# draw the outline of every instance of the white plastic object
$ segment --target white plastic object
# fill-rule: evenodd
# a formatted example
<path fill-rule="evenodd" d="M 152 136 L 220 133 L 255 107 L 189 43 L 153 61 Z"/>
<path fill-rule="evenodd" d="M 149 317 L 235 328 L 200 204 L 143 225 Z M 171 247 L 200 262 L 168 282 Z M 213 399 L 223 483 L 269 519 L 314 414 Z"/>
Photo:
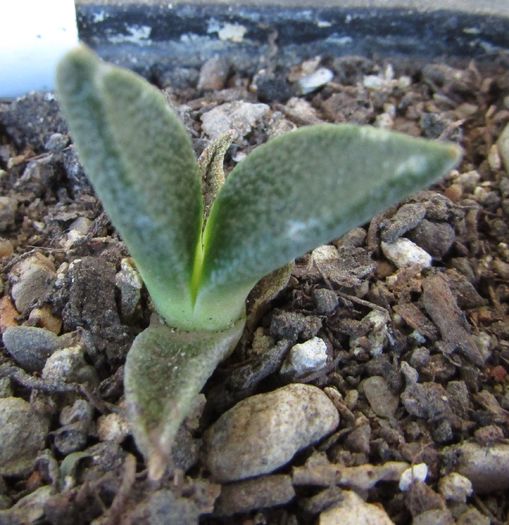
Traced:
<path fill-rule="evenodd" d="M 78 40 L 74 0 L 0 0 L 0 98 L 9 98 L 19 96 L 31 90 L 50 90 L 53 86 L 56 65 L 65 52 L 76 45 Z"/>

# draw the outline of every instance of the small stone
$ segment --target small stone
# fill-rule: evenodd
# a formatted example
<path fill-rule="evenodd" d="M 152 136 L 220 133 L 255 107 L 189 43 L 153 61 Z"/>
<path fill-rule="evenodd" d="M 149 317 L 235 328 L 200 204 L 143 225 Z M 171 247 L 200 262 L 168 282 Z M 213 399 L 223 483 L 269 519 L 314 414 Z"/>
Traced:
<path fill-rule="evenodd" d="M 324 67 L 320 67 L 310 74 L 303 77 L 298 80 L 297 83 L 300 93 L 304 95 L 311 93 L 316 90 L 325 85 L 332 80 L 334 76 L 333 72 L 329 69 Z"/>
<path fill-rule="evenodd" d="M 22 313 L 26 313 L 34 303 L 44 298 L 52 289 L 54 281 L 56 277 L 55 269 L 52 261 L 40 253 L 36 254 L 25 259 L 14 266 L 9 275 L 9 279 L 14 283 L 12 287 L 11 294 L 16 306 L 17 310 Z"/>
<path fill-rule="evenodd" d="M 350 350 L 354 355 L 361 354 L 367 351 L 374 357 L 380 356 L 388 339 L 388 329 L 387 325 L 390 320 L 389 313 L 379 310 L 373 310 L 362 319 L 360 322 L 369 328 L 367 333 L 357 336 L 350 337 Z"/>
<path fill-rule="evenodd" d="M 242 138 L 250 132 L 257 121 L 269 113 L 270 109 L 268 105 L 260 103 L 256 104 L 247 102 L 237 101 L 226 103 L 216 107 L 201 116 L 203 132 L 213 141 L 223 134 L 234 129 L 238 138 Z"/>
<path fill-rule="evenodd" d="M 455 525 L 455 521 L 450 511 L 446 509 L 430 509 L 414 517 L 412 521 L 412 525 Z"/>
<path fill-rule="evenodd" d="M 59 133 L 53 133 L 48 139 L 43 147 L 48 151 L 53 152 L 57 152 L 61 151 L 66 148 L 69 143 L 69 136 Z"/>
<path fill-rule="evenodd" d="M 373 376 L 364 380 L 361 384 L 364 394 L 366 397 L 371 408 L 378 416 L 390 419 L 394 416 L 399 404 L 399 397 L 391 392 L 385 379 L 380 376 Z"/>
<path fill-rule="evenodd" d="M 126 419 L 120 415 L 112 412 L 111 414 L 100 416 L 97 422 L 97 432 L 98 436 L 101 441 L 112 441 L 120 444 L 129 434 L 129 428 Z"/>
<path fill-rule="evenodd" d="M 444 454 L 447 461 L 453 461 L 457 472 L 469 479 L 472 484 L 474 491 L 478 494 L 486 494 L 492 492 L 503 491 L 509 489 L 509 445 L 504 443 L 497 443 L 486 446 L 482 446 L 476 443 L 467 442 L 459 445 L 455 445 L 445 449 Z"/>
<path fill-rule="evenodd" d="M 439 484 L 439 493 L 447 500 L 461 503 L 465 503 L 468 497 L 470 497 L 473 491 L 472 484 L 468 478 L 456 472 L 453 472 L 440 479 Z"/>
<path fill-rule="evenodd" d="M 14 248 L 11 241 L 6 239 L 0 238 L 0 259 L 10 257 L 13 253 L 14 252 Z"/>
<path fill-rule="evenodd" d="M 14 395 L 13 392 L 11 381 L 12 380 L 8 377 L 4 377 L 0 378 L 0 398 L 12 397 Z"/>
<path fill-rule="evenodd" d="M 11 197 L 5 196 L 0 196 L 0 232 L 6 231 L 10 229 L 14 226 L 15 221 L 15 217 L 17 209 L 17 203 L 15 199 Z"/>
<path fill-rule="evenodd" d="M 323 339 L 314 336 L 313 338 L 303 343 L 294 345 L 290 350 L 287 357 L 280 370 L 281 374 L 286 374 L 294 376 L 300 376 L 313 371 L 319 370 L 324 367 L 327 361 L 327 346 Z"/>
<path fill-rule="evenodd" d="M 294 94 L 294 89 L 290 83 L 283 76 L 279 75 L 280 76 L 264 72 L 260 72 L 255 76 L 256 91 L 259 101 L 267 103 L 276 102 L 287 102 Z"/>
<path fill-rule="evenodd" d="M 136 506 L 134 510 L 129 513 L 127 522 L 151 525 L 194 525 L 198 524 L 200 510 L 191 498 L 187 497 L 179 497 L 169 490 L 164 489 L 152 493 L 144 500 Z"/>
<path fill-rule="evenodd" d="M 32 410 L 30 404 L 20 398 L 13 397 L 0 398 L 0 475 L 9 476 L 18 476 L 27 474 L 34 465 L 38 452 L 44 448 L 49 423 L 40 415 Z"/>
<path fill-rule="evenodd" d="M 421 463 L 412 466 L 404 471 L 401 475 L 399 482 L 399 489 L 403 492 L 407 492 L 414 481 L 419 481 L 424 482 L 428 475 L 428 467 L 425 463 Z"/>
<path fill-rule="evenodd" d="M 230 61 L 224 57 L 214 56 L 205 62 L 201 67 L 197 87 L 200 90 L 220 90 L 224 88 L 227 79 L 230 71 Z"/>
<path fill-rule="evenodd" d="M 377 505 L 367 503 L 359 496 L 354 491 L 342 491 L 343 498 L 339 504 L 321 513 L 318 521 L 318 525 L 395 525 L 389 517 L 383 508 Z"/>
<path fill-rule="evenodd" d="M 83 428 L 88 428 L 92 422 L 94 409 L 90 403 L 83 399 L 77 399 L 72 405 L 68 405 L 63 408 L 60 414 L 59 420 L 62 425 L 67 425 L 76 423 L 80 423 Z"/>
<path fill-rule="evenodd" d="M 430 254 L 436 259 L 442 259 L 447 253 L 455 241 L 455 232 L 453 227 L 447 223 L 432 222 L 425 219 L 414 229 L 408 233 L 408 237 L 418 246 Z"/>
<path fill-rule="evenodd" d="M 230 516 L 237 513 L 246 513 L 254 510 L 286 504 L 293 499 L 295 495 L 291 477 L 286 475 L 272 475 L 226 485 L 223 486 L 215 507 L 215 514 L 221 516 Z"/>
<path fill-rule="evenodd" d="M 17 326 L 17 319 L 20 315 L 14 307 L 10 298 L 6 295 L 0 298 L 0 333 L 3 334 L 8 327 Z"/>
<path fill-rule="evenodd" d="M 381 233 L 381 238 L 384 242 L 393 243 L 408 231 L 416 228 L 426 215 L 426 207 L 421 203 L 410 203 L 401 206 L 395 214 L 389 219 L 384 220 L 380 225 Z"/>
<path fill-rule="evenodd" d="M 44 508 L 47 501 L 54 495 L 55 489 L 51 486 L 46 485 L 40 487 L 18 500 L 9 510 L 4 513 L 0 513 L 0 522 L 4 525 L 11 525 L 40 523 L 43 519 L 45 513 Z"/>
<path fill-rule="evenodd" d="M 3 334 L 3 342 L 7 351 L 14 361 L 24 369 L 30 372 L 38 371 L 42 370 L 49 356 L 53 354 L 59 347 L 59 338 L 52 332 L 42 328 L 23 326 L 8 327 Z"/>
<path fill-rule="evenodd" d="M 60 243 L 64 249 L 68 250 L 79 244 L 86 236 L 92 225 L 92 221 L 85 217 L 78 217 L 70 224 L 69 229 L 65 237 L 61 241 Z"/>
<path fill-rule="evenodd" d="M 367 424 L 362 424 L 354 429 L 349 434 L 345 440 L 345 446 L 353 452 L 358 452 L 366 454 L 369 454 L 370 450 L 371 430 L 369 423 Z"/>
<path fill-rule="evenodd" d="M 269 331 L 271 336 L 278 339 L 287 339 L 293 342 L 300 338 L 305 339 L 309 339 L 317 335 L 322 326 L 322 322 L 320 318 L 316 316 L 309 316 L 296 312 L 291 312 L 276 310 L 272 316 Z"/>
<path fill-rule="evenodd" d="M 409 361 L 413 368 L 419 369 L 427 366 L 430 360 L 431 355 L 429 349 L 425 347 L 418 347 L 413 350 L 410 357 Z"/>
<path fill-rule="evenodd" d="M 313 298 L 316 308 L 318 314 L 328 315 L 334 312 L 337 307 L 339 303 L 338 297 L 334 291 L 326 288 L 320 288 L 313 290 Z"/>
<path fill-rule="evenodd" d="M 402 237 L 392 243 L 382 242 L 381 245 L 382 250 L 385 256 L 399 268 L 403 268 L 411 266 L 423 269 L 431 267 L 432 262 L 432 258 L 430 254 L 418 246 L 410 240 Z"/>
<path fill-rule="evenodd" d="M 30 313 L 28 318 L 28 322 L 33 325 L 43 328 L 52 332 L 57 335 L 60 333 L 62 326 L 62 320 L 54 315 L 53 314 L 49 306 L 46 305 L 40 308 L 34 308 Z"/>
<path fill-rule="evenodd" d="M 498 152 L 503 161 L 505 168 L 507 174 L 509 175 L 509 124 L 507 124 L 499 137 L 497 142 Z"/>
<path fill-rule="evenodd" d="M 470 507 L 458 517 L 456 521 L 456 525 L 489 525 L 493 522 L 486 516 L 482 514 L 474 507 Z"/>
<path fill-rule="evenodd" d="M 271 472 L 291 460 L 295 453 L 317 441 L 335 430 L 339 423 L 339 415 L 333 404 L 321 390 L 314 386 L 301 384 L 290 384 L 275 391 L 250 397 L 240 402 L 224 414 L 210 427 L 205 436 L 206 448 L 206 463 L 214 478 L 222 482 L 233 481 Z"/>
<path fill-rule="evenodd" d="M 141 295 L 141 291 L 143 286 L 143 282 L 140 275 L 134 266 L 130 258 L 124 258 L 121 262 L 121 270 L 115 275 L 115 283 L 120 291 L 120 308 L 122 316 L 126 319 L 130 319 L 136 312 L 139 306 Z"/>
<path fill-rule="evenodd" d="M 86 447 L 88 439 L 88 434 L 87 432 L 80 423 L 73 423 L 61 427 L 52 433 L 54 446 L 58 451 L 61 454 L 65 456 L 72 453 L 83 449 Z"/>
<path fill-rule="evenodd" d="M 452 412 L 450 406 L 447 391 L 439 384 L 431 382 L 408 384 L 401 395 L 401 401 L 408 413 L 416 417 L 436 421 L 442 418 L 450 416 Z"/>
<path fill-rule="evenodd" d="M 43 380 L 59 382 L 60 381 L 71 383 L 86 384 L 93 387 L 98 384 L 98 379 L 97 374 L 94 368 L 86 363 L 84 359 L 84 350 L 80 347 L 71 347 L 55 351 L 47 360 L 42 373 Z"/>

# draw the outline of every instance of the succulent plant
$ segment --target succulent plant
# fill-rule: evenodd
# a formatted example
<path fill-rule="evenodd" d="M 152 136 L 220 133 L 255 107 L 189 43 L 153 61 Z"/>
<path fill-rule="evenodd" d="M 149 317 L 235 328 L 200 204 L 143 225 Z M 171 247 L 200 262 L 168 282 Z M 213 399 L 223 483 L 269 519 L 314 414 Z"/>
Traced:
<path fill-rule="evenodd" d="M 125 370 L 125 390 L 131 427 L 137 444 L 147 459 L 151 478 L 158 478 L 164 473 L 176 433 L 197 395 L 217 365 L 239 341 L 245 322 L 245 300 L 250 291 L 261 278 L 318 245 L 331 241 L 393 204 L 440 178 L 459 161 L 460 149 L 455 145 L 424 140 L 366 126 L 327 124 L 305 127 L 273 139 L 253 151 L 225 177 L 221 166 L 231 135 L 210 146 L 200 162 L 196 161 L 189 135 L 158 89 L 132 72 L 102 62 L 84 46 L 70 52 L 59 65 L 57 76 L 58 97 L 83 166 L 110 219 L 128 247 L 163 322 L 155 322 L 137 336 L 128 355 Z"/>

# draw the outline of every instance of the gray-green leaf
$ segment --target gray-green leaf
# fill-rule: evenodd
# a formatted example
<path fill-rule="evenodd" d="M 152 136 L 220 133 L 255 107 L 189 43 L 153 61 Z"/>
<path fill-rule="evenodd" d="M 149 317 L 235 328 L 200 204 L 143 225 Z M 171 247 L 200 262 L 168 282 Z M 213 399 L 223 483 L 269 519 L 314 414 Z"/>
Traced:
<path fill-rule="evenodd" d="M 220 361 L 228 355 L 240 338 L 244 325 L 243 319 L 227 330 L 219 332 L 183 332 L 173 330 L 162 324 L 153 324 L 136 337 L 126 360 L 124 380 L 129 419 L 137 445 L 144 455 L 148 464 L 149 474 L 152 479 L 159 479 L 165 471 L 175 435 L 180 425 L 188 413 L 195 398 Z"/>
<path fill-rule="evenodd" d="M 205 295 L 215 289 L 230 288 L 249 289 L 258 279 L 312 248 L 338 237 L 352 228 L 368 220 L 377 213 L 443 176 L 460 158 L 460 149 L 454 145 L 429 141 L 369 127 L 327 124 L 304 128 L 277 138 L 258 148 L 233 170 L 220 191 L 211 211 L 205 231 L 205 250 L 201 284 Z"/>
<path fill-rule="evenodd" d="M 170 109 L 161 93 L 136 74 L 101 62 L 88 48 L 80 47 L 66 55 L 58 68 L 57 81 L 58 96 L 84 168 L 113 223 L 127 245 L 159 311 L 169 322 L 182 316 L 189 316 L 192 301 L 190 284 L 197 245 L 199 241 L 202 221 L 202 201 L 196 161 L 189 137 L 180 121 Z"/>

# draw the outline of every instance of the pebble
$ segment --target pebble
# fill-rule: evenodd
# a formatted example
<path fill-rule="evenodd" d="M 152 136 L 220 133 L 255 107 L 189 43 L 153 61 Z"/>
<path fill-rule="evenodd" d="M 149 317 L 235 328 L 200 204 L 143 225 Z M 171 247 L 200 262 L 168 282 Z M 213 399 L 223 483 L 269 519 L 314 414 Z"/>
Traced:
<path fill-rule="evenodd" d="M 474 507 L 470 507 L 457 518 L 456 525 L 491 525 L 491 520 L 486 516 L 482 514 Z"/>
<path fill-rule="evenodd" d="M 0 196 L 0 233 L 8 230 L 14 226 L 17 207 L 17 203 L 15 199 L 7 196 Z"/>
<path fill-rule="evenodd" d="M 249 133 L 256 122 L 269 113 L 270 108 L 267 104 L 236 101 L 220 105 L 205 113 L 201 116 L 202 128 L 206 135 L 213 140 L 225 133 L 232 130 L 236 132 L 237 139 L 243 137 Z"/>
<path fill-rule="evenodd" d="M 53 152 L 57 152 L 61 151 L 66 148 L 69 143 L 69 136 L 64 134 L 58 133 L 53 133 L 48 139 L 43 147 L 48 151 Z"/>
<path fill-rule="evenodd" d="M 13 245 L 11 241 L 6 239 L 0 238 L 0 259 L 9 257 L 14 253 L 14 249 Z"/>
<path fill-rule="evenodd" d="M 398 239 L 393 243 L 381 242 L 381 247 L 385 256 L 399 268 L 405 268 L 411 266 L 423 269 L 431 267 L 432 262 L 432 258 L 430 254 L 418 246 L 410 240 L 402 237 Z"/>
<path fill-rule="evenodd" d="M 421 203 L 410 203 L 401 206 L 395 214 L 389 219 L 384 220 L 380 225 L 381 233 L 381 239 L 385 242 L 392 243 L 402 236 L 408 231 L 416 228 L 426 215 L 426 207 Z"/>
<path fill-rule="evenodd" d="M 92 387 L 98 384 L 98 379 L 97 374 L 94 368 L 86 363 L 84 359 L 84 350 L 80 347 L 76 346 L 55 351 L 47 360 L 42 372 L 42 378 L 48 381 L 52 381 L 57 382 L 61 381 L 70 383 L 87 384 Z"/>
<path fill-rule="evenodd" d="M 403 492 L 407 492 L 414 481 L 419 481 L 424 482 L 428 475 L 428 467 L 425 463 L 421 463 L 412 466 L 405 470 L 401 475 L 399 482 L 399 489 Z"/>
<path fill-rule="evenodd" d="M 28 319 L 28 323 L 48 330 L 52 332 L 57 335 L 60 333 L 62 326 L 62 320 L 58 317 L 53 314 L 50 307 L 46 305 L 40 308 L 34 308 L 30 313 Z"/>
<path fill-rule="evenodd" d="M 316 90 L 325 85 L 332 80 L 334 76 L 333 72 L 329 69 L 324 67 L 320 67 L 310 74 L 303 77 L 298 80 L 297 83 L 300 93 L 304 95 L 311 93 Z"/>
<path fill-rule="evenodd" d="M 115 275 L 115 285 L 120 291 L 120 309 L 122 316 L 126 319 L 131 318 L 135 313 L 139 305 L 141 297 L 141 291 L 143 286 L 143 282 L 140 275 L 134 266 L 132 260 L 129 258 L 125 258 L 121 260 L 121 270 Z"/>
<path fill-rule="evenodd" d="M 15 309 L 9 296 L 5 295 L 0 298 L 0 333 L 3 334 L 8 327 L 17 326 L 17 319 L 19 316 L 19 312 Z"/>
<path fill-rule="evenodd" d="M 316 308 L 316 309 L 319 314 L 328 315 L 334 312 L 337 307 L 339 303 L 338 297 L 334 291 L 326 288 L 319 288 L 313 290 L 313 298 Z"/>
<path fill-rule="evenodd" d="M 7 351 L 14 361 L 28 372 L 41 371 L 50 355 L 52 355 L 59 347 L 59 337 L 52 332 L 43 328 L 23 326 L 8 327 L 3 334 L 3 342 Z"/>
<path fill-rule="evenodd" d="M 230 61 L 224 57 L 214 56 L 206 61 L 201 68 L 197 85 L 197 89 L 202 90 L 220 90 L 224 88 L 227 79 L 231 68 L 230 65 Z"/>
<path fill-rule="evenodd" d="M 350 350 L 354 355 L 361 354 L 368 350 L 373 358 L 381 355 L 384 347 L 388 339 L 388 329 L 387 325 L 390 320 L 389 313 L 379 310 L 373 310 L 362 319 L 360 322 L 370 327 L 369 332 L 365 335 L 350 337 Z"/>
<path fill-rule="evenodd" d="M 11 381 L 12 380 L 8 377 L 4 377 L 0 378 L 0 398 L 10 397 L 14 396 Z"/>
<path fill-rule="evenodd" d="M 85 448 L 88 440 L 88 431 L 79 423 L 72 423 L 61 427 L 52 433 L 53 441 L 54 445 L 58 452 L 64 456 L 83 449 Z"/>
<path fill-rule="evenodd" d="M 393 522 L 382 507 L 365 502 L 362 498 L 352 491 L 342 491 L 343 498 L 339 505 L 333 507 L 321 513 L 318 521 L 318 525 L 393 525 Z"/>
<path fill-rule="evenodd" d="M 430 509 L 414 517 L 412 521 L 412 525 L 455 525 L 455 521 L 449 510 L 445 509 Z"/>
<path fill-rule="evenodd" d="M 42 522 L 45 514 L 45 505 L 55 493 L 55 488 L 49 485 L 44 485 L 31 492 L 17 501 L 9 510 L 0 513 L 0 523 L 7 525 L 14 525 L 28 523 L 32 524 Z"/>
<path fill-rule="evenodd" d="M 439 493 L 447 500 L 461 503 L 465 503 L 468 497 L 470 497 L 473 491 L 472 483 L 468 478 L 456 472 L 452 472 L 439 480 Z"/>
<path fill-rule="evenodd" d="M 84 428 L 88 428 L 92 422 L 94 410 L 90 403 L 83 399 L 78 399 L 71 405 L 65 406 L 62 410 L 60 414 L 59 420 L 62 425 L 67 425 L 75 423 L 80 423 Z"/>
<path fill-rule="evenodd" d="M 215 514 L 221 516 L 230 516 L 237 513 L 246 513 L 253 510 L 282 505 L 292 500 L 296 496 L 292 483 L 291 477 L 287 475 L 271 475 L 249 480 L 223 486 L 219 497 L 215 506 Z"/>
<path fill-rule="evenodd" d="M 9 476 L 18 476 L 27 474 L 32 468 L 39 451 L 44 448 L 49 423 L 39 414 L 33 411 L 29 403 L 20 398 L 14 397 L 0 398 L 0 475 Z"/>
<path fill-rule="evenodd" d="M 426 252 L 436 259 L 442 259 L 450 249 L 455 240 L 455 232 L 453 227 L 449 224 L 445 222 L 431 222 L 424 218 L 419 225 L 408 234 L 409 239 Z"/>
<path fill-rule="evenodd" d="M 503 443 L 496 443 L 485 447 L 475 443 L 467 442 L 459 445 L 448 447 L 444 452 L 446 458 L 455 459 L 457 472 L 469 479 L 475 492 L 480 495 L 509 489 L 509 444 Z"/>
<path fill-rule="evenodd" d="M 277 339 L 287 339 L 294 342 L 300 338 L 306 340 L 316 336 L 322 326 L 322 322 L 320 318 L 316 316 L 307 316 L 298 312 L 290 312 L 279 310 L 273 312 L 269 330 L 270 335 Z"/>
<path fill-rule="evenodd" d="M 9 274 L 10 281 L 14 283 L 12 287 L 11 294 L 18 311 L 22 313 L 27 313 L 32 304 L 42 299 L 51 291 L 56 275 L 54 266 L 51 260 L 38 252 L 20 262 L 14 266 Z"/>
<path fill-rule="evenodd" d="M 320 337 L 314 337 L 306 342 L 294 345 L 290 350 L 280 370 L 281 374 L 287 374 L 293 376 L 300 376 L 313 371 L 319 370 L 324 367 L 327 361 L 327 345 Z"/>
<path fill-rule="evenodd" d="M 250 397 L 240 402 L 221 416 L 205 434 L 206 452 L 206 464 L 215 479 L 222 482 L 239 480 L 271 472 L 291 460 L 296 452 L 316 442 L 336 429 L 339 423 L 339 415 L 332 402 L 319 388 L 310 385 L 298 384 L 291 384 L 271 392 Z"/>
<path fill-rule="evenodd" d="M 179 497 L 169 490 L 165 489 L 151 493 L 147 498 L 137 505 L 134 511 L 130 512 L 126 522 L 153 525 L 194 525 L 198 524 L 200 512 L 192 498 L 188 497 Z"/>
<path fill-rule="evenodd" d="M 509 124 L 507 124 L 498 139 L 497 144 L 499 154 L 501 157 L 507 174 L 509 175 Z"/>
<path fill-rule="evenodd" d="M 100 416 L 97 422 L 97 432 L 98 436 L 101 441 L 112 441 L 119 444 L 129 435 L 129 428 L 126 419 L 120 415 L 115 413 Z"/>
<path fill-rule="evenodd" d="M 384 418 L 393 418 L 399 405 L 399 396 L 392 393 L 385 379 L 381 376 L 373 376 L 366 379 L 361 383 L 364 394 L 366 397 L 371 408 L 375 413 L 377 415 Z"/>

